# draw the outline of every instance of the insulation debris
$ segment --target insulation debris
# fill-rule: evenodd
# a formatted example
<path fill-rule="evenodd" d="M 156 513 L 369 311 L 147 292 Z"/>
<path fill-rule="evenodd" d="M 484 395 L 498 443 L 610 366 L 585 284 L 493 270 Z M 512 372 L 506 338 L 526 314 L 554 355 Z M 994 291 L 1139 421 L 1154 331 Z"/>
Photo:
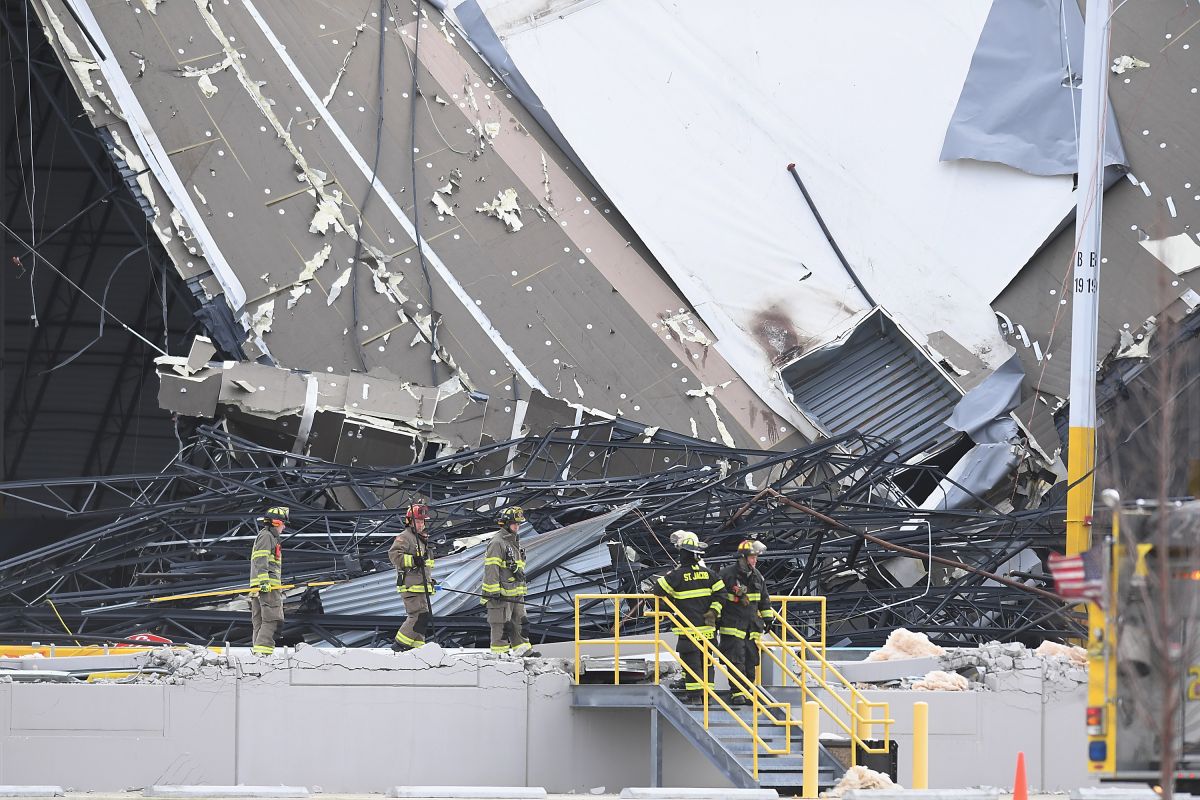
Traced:
<path fill-rule="evenodd" d="M 1115 58 L 1111 66 L 1111 71 L 1116 74 L 1123 74 L 1128 71 L 1136 69 L 1149 68 L 1149 63 L 1129 55 L 1122 55 Z"/>
<path fill-rule="evenodd" d="M 498 193 L 496 200 L 476 208 L 476 210 L 499 219 L 507 225 L 510 232 L 516 232 L 521 230 L 523 223 L 520 218 L 521 210 L 516 189 L 509 188 Z"/>
<path fill-rule="evenodd" d="M 718 411 L 714 396 L 716 389 L 728 386 L 733 381 L 727 381 L 714 386 L 705 385 L 699 389 L 685 391 L 688 396 L 704 398 L 709 409 L 714 418 L 722 443 L 729 448 L 735 446 L 733 438 Z"/>
<path fill-rule="evenodd" d="M 681 342 L 691 342 L 706 347 L 711 347 L 714 343 L 702 329 L 696 323 L 695 315 L 688 312 L 680 312 L 673 314 L 660 314 L 659 317 L 662 323 L 670 329 Z"/>
<path fill-rule="evenodd" d="M 1086 666 L 1088 662 L 1087 652 L 1085 648 L 1078 646 L 1070 646 L 1047 640 L 1041 643 L 1033 652 L 1037 655 L 1046 658 L 1055 658 L 1066 659 L 1073 663 Z"/>
<path fill-rule="evenodd" d="M 543 201 L 546 207 L 550 209 L 554 209 L 554 206 L 548 168 L 548 163 L 544 151 L 540 153 L 543 181 Z"/>
<path fill-rule="evenodd" d="M 891 780 L 887 774 L 876 771 L 861 765 L 857 765 L 850 768 L 830 791 L 823 796 L 830 798 L 841 798 L 845 792 L 858 789 L 892 789 L 903 788 Z"/>
<path fill-rule="evenodd" d="M 297 283 L 303 283 L 312 279 L 319 268 L 325 264 L 329 257 L 332 250 L 332 245 L 327 243 L 310 259 L 304 262 L 305 266 L 298 277 Z"/>
<path fill-rule="evenodd" d="M 940 656 L 946 653 L 944 649 L 932 643 L 925 633 L 917 632 L 915 633 L 900 627 L 889 634 L 884 646 L 868 655 L 866 661 L 883 661 L 930 656 Z"/>
<path fill-rule="evenodd" d="M 294 309 L 300 298 L 306 293 L 307 289 L 304 285 L 298 284 L 289 289 L 289 298 L 287 302 L 287 309 L 290 310 Z"/>
<path fill-rule="evenodd" d="M 440 189 L 432 195 L 431 201 L 437 210 L 439 214 L 450 216 L 456 216 L 453 207 L 446 202 Z"/>
<path fill-rule="evenodd" d="M 251 322 L 251 329 L 256 336 L 260 336 L 269 331 L 273 324 L 274 318 L 275 298 L 272 299 L 259 305 L 252 317 Z"/>
<path fill-rule="evenodd" d="M 332 305 L 337 299 L 342 291 L 348 284 L 354 267 L 352 266 L 346 268 L 338 278 L 331 285 L 327 299 L 327 305 Z"/>
<path fill-rule="evenodd" d="M 1157 330 L 1157 318 L 1152 316 L 1143 323 L 1142 327 L 1136 334 L 1124 329 L 1119 330 L 1119 341 L 1113 359 L 1142 358 L 1148 358 L 1150 354 L 1150 344 Z"/>
<path fill-rule="evenodd" d="M 352 42 L 344 57 L 343 61 L 331 84 L 327 93 L 322 99 L 322 105 L 327 107 L 330 101 L 336 92 L 338 86 L 348 68 L 348 64 L 354 50 L 358 44 L 360 35 L 366 26 L 364 22 L 355 27 L 355 34 Z"/>
<path fill-rule="evenodd" d="M 309 232 L 323 235 L 327 234 L 331 227 L 337 232 L 348 232 L 353 236 L 340 209 L 342 202 L 342 194 L 338 189 L 334 189 L 319 199 L 317 208 L 310 223 Z"/>
<path fill-rule="evenodd" d="M 232 65 L 232 56 L 227 55 L 221 62 L 204 69 L 197 69 L 187 64 L 180 70 L 184 78 L 198 78 L 198 85 L 205 98 L 212 98 L 219 90 L 209 77 L 228 68 Z"/>
<path fill-rule="evenodd" d="M 1179 276 L 1200 267 L 1200 247 L 1190 233 L 1181 233 L 1176 235 L 1160 239 L 1144 239 L 1138 243 L 1158 260 Z"/>
<path fill-rule="evenodd" d="M 409 298 L 398 288 L 403 279 L 403 275 L 390 272 L 382 262 L 377 267 L 372 270 L 372 278 L 375 291 L 384 296 L 392 303 L 405 303 Z"/>
<path fill-rule="evenodd" d="M 921 679 L 913 683 L 911 688 L 918 690 L 941 691 L 966 691 L 969 687 L 969 682 L 966 677 L 955 673 L 951 673 L 940 670 L 934 670 L 929 672 Z"/>

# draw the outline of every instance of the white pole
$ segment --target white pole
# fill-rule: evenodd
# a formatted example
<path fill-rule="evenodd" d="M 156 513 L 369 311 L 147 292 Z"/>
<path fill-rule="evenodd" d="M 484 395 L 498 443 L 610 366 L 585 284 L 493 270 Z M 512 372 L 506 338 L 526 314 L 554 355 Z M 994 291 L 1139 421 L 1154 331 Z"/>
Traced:
<path fill-rule="evenodd" d="M 1104 147 L 1108 108 L 1108 85 L 1111 0 L 1087 0 L 1084 35 L 1084 55 L 1078 155 L 1076 246 L 1072 287 L 1072 333 L 1068 451 L 1067 553 L 1076 554 L 1088 549 L 1090 519 L 1093 514 L 1096 411 L 1096 377 L 1102 209 L 1104 185 Z"/>

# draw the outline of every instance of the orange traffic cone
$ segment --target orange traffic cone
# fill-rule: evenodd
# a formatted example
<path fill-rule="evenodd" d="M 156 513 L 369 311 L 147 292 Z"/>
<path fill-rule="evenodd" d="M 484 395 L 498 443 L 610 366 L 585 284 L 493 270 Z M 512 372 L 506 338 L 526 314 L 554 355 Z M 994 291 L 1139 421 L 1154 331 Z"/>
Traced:
<path fill-rule="evenodd" d="M 1013 795 L 1013 800 L 1028 800 L 1028 795 L 1026 773 L 1025 759 L 1023 751 L 1017 754 L 1016 772 L 1014 780 Z"/>

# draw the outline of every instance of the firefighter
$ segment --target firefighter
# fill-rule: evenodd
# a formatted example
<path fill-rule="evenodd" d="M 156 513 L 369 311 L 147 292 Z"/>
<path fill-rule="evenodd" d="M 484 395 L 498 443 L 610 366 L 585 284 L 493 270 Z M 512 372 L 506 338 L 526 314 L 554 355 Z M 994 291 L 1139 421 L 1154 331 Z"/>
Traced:
<path fill-rule="evenodd" d="M 490 648 L 492 652 L 536 656 L 527 637 L 527 619 L 524 600 L 527 590 L 525 571 L 525 550 L 520 546 L 518 533 L 521 524 L 527 521 L 520 506 L 511 506 L 501 510 L 495 520 L 502 530 L 490 540 L 485 553 L 481 592 L 483 596 L 481 602 L 487 606 L 487 618 L 490 629 Z"/>
<path fill-rule="evenodd" d="M 758 557 L 767 550 L 763 543 L 755 540 L 745 540 L 737 546 L 738 559 L 721 572 L 724 589 L 723 611 L 719 630 L 721 651 L 748 680 L 754 681 L 760 660 L 759 641 L 774 615 L 764 577 L 756 568 Z M 749 698 L 743 691 L 731 689 L 731 704 L 749 704 Z"/>
<path fill-rule="evenodd" d="M 671 543 L 680 553 L 681 564 L 667 574 L 658 578 L 652 589 L 654 594 L 669 598 L 694 630 L 699 638 L 712 640 L 715 634 L 717 621 L 722 612 L 721 591 L 725 587 L 718 575 L 706 567 L 700 557 L 706 546 L 691 531 L 677 530 L 670 537 Z M 712 684 L 712 667 L 704 675 L 702 651 L 687 637 L 682 627 L 675 626 L 672 631 L 678 635 L 677 651 L 681 660 L 690 668 L 690 674 L 686 669 L 683 678 L 684 702 L 696 702 L 701 699 L 704 686 Z"/>
<path fill-rule="evenodd" d="M 418 501 L 411 504 L 405 515 L 405 531 L 396 537 L 388 552 L 388 558 L 397 571 L 396 583 L 397 591 L 401 594 L 406 613 L 405 621 L 396 633 L 392 648 L 396 653 L 422 646 L 431 621 L 431 596 L 434 588 L 431 576 L 434 563 L 428 548 L 428 523 L 430 515 L 428 506 Z"/>
<path fill-rule="evenodd" d="M 283 623 L 282 572 L 281 536 L 289 516 L 289 508 L 270 507 L 258 521 L 262 525 L 255 539 L 251 555 L 251 567 L 250 588 L 255 591 L 250 598 L 252 623 L 252 653 L 262 655 L 271 655 L 274 651 L 275 637 Z"/>

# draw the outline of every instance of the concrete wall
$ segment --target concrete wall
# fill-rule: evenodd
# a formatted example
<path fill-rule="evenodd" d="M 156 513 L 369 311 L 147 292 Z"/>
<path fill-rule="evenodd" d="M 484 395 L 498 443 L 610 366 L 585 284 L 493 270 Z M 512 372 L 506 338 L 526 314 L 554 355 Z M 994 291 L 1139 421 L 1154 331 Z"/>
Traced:
<path fill-rule="evenodd" d="M 262 660 L 236 655 L 230 665 L 202 667 L 166 683 L 120 684 L 0 683 L 0 784 L 57 784 L 82 790 L 112 791 L 163 783 L 308 785 L 330 792 L 378 792 L 397 784 L 534 785 L 555 792 L 585 792 L 602 786 L 609 792 L 650 783 L 649 711 L 572 709 L 570 676 L 546 663 L 503 660 L 479 651 L 444 651 L 431 645 L 413 654 L 308 648 Z M 901 783 L 909 779 L 912 702 L 917 694 L 931 703 L 931 777 L 935 786 L 1011 785 L 1016 750 L 1025 749 L 1032 788 L 1052 790 L 1085 783 L 1081 691 L 1051 693 L 1027 684 L 962 694 L 883 691 L 868 694 L 891 703 L 901 750 Z M 667 786 L 727 786 L 725 779 L 664 722 L 664 763 Z"/>
<path fill-rule="evenodd" d="M 432 646 L 403 656 L 379 651 L 304 648 L 263 660 L 244 655 L 226 667 L 205 667 L 177 683 L 107 684 L 0 683 L 0 784 L 57 784 L 83 790 L 112 791 L 164 783 L 317 785 L 327 792 L 378 792 L 395 785 L 535 785 L 559 792 L 584 792 L 603 785 L 609 791 L 650 784 L 649 711 L 572 709 L 569 677 L 564 671 L 472 651 L 454 653 Z M 667 779 L 677 786 L 724 786 L 726 781 L 672 729 L 663 735 Z"/>
<path fill-rule="evenodd" d="M 946 692 L 883 690 L 864 690 L 867 700 L 889 702 L 890 717 L 895 720 L 890 733 L 899 745 L 899 784 L 911 786 L 913 703 L 925 701 L 930 707 L 929 770 L 930 788 L 955 788 L 984 785 L 1012 788 L 1018 751 L 1025 753 L 1029 791 L 1054 792 L 1097 784 L 1087 773 L 1085 723 L 1086 683 L 1062 680 L 1057 669 L 1049 676 L 1036 670 L 1020 670 L 987 677 L 990 691 Z M 831 725 L 822 723 L 825 731 L 841 733 Z"/>

